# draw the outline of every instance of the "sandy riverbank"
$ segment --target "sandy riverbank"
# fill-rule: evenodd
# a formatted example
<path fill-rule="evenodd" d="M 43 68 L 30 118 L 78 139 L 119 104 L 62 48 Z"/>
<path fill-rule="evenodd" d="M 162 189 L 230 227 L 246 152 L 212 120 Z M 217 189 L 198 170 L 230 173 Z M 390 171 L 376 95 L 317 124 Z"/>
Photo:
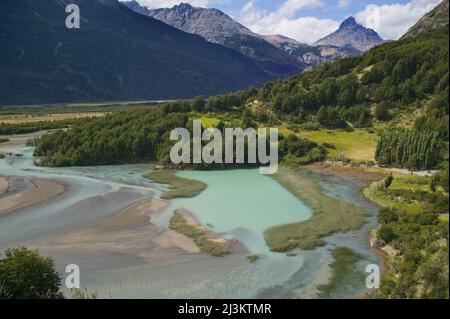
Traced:
<path fill-rule="evenodd" d="M 336 176 L 345 180 L 349 180 L 361 182 L 363 186 L 367 186 L 376 181 L 378 181 L 388 176 L 390 174 L 381 170 L 377 170 L 355 167 L 351 167 L 331 164 L 325 163 L 316 163 L 305 166 L 305 168 L 311 170 L 313 173 L 325 175 L 331 175 Z"/>
<path fill-rule="evenodd" d="M 198 219 L 194 214 L 185 209 L 180 209 L 176 212 L 182 215 L 187 224 L 198 229 L 206 234 L 205 236 L 207 240 L 217 244 L 223 247 L 229 253 L 234 253 L 243 254 L 248 252 L 244 244 L 237 240 L 230 240 L 224 239 L 222 235 L 215 232 L 203 226 Z M 191 238 L 190 241 L 194 242 Z"/>
<path fill-rule="evenodd" d="M 4 194 L 7 190 L 9 186 L 8 180 L 4 177 L 1 177 L 0 175 L 0 196 Z"/>
<path fill-rule="evenodd" d="M 88 254 L 122 254 L 131 255 L 137 258 L 153 258 L 164 254 L 171 255 L 176 254 L 176 251 L 191 253 L 196 253 L 199 251 L 192 242 L 187 238 L 174 232 L 157 226 L 151 222 L 152 217 L 162 212 L 167 207 L 168 202 L 160 200 L 153 199 L 141 201 L 131 206 L 98 224 L 82 230 L 72 232 L 40 242 L 39 246 L 53 249 L 77 250 L 84 251 Z"/>
<path fill-rule="evenodd" d="M 3 183 L 7 183 L 5 187 L 0 181 L 0 195 L 3 194 L 2 198 L 0 198 L 0 216 L 5 215 L 24 208 L 42 203 L 63 194 L 67 191 L 68 186 L 60 182 L 52 180 L 37 178 L 25 179 L 27 178 L 15 178 L 16 187 L 20 190 L 12 190 L 8 181 L 11 178 L 6 178 L 2 177 Z M 8 194 L 11 188 L 11 195 Z M 6 189 L 2 192 L 2 188 Z"/>
<path fill-rule="evenodd" d="M 0 143 L 0 153 L 13 153 L 18 151 L 22 146 L 26 145 L 29 140 L 32 140 L 46 134 L 50 133 L 55 130 L 49 130 L 47 131 L 40 131 L 26 134 L 12 135 L 0 135 L 0 137 L 4 137 L 9 139 L 9 141 L 4 143 Z"/>

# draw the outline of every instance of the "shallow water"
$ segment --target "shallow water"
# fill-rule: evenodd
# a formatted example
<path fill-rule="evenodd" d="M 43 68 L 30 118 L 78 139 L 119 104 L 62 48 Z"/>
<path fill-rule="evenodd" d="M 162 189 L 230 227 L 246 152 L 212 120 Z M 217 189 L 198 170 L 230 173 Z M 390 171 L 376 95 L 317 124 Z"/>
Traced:
<path fill-rule="evenodd" d="M 264 239 L 264 231 L 272 226 L 302 221 L 306 220 L 311 217 L 311 210 L 302 202 L 270 177 L 261 175 L 258 169 L 249 169 L 245 170 L 215 171 L 188 171 L 177 173 L 181 177 L 198 180 L 210 185 L 204 192 L 195 198 L 175 200 L 169 209 L 184 208 L 195 214 L 201 223 L 215 232 L 229 234 L 228 237 L 242 240 L 251 253 L 268 254 L 269 250 Z"/>
<path fill-rule="evenodd" d="M 182 172 L 178 176 L 205 181 L 209 187 L 196 198 L 174 200 L 166 211 L 153 222 L 165 227 L 176 208 L 184 208 L 192 212 L 203 225 L 229 238 L 240 239 L 252 254 L 259 254 L 263 257 L 255 263 L 250 265 L 245 255 L 234 255 L 219 259 L 203 255 L 189 254 L 173 259 L 154 259 L 150 263 L 130 254 L 85 251 L 83 247 L 69 250 L 46 246 L 42 248 L 44 253 L 55 258 L 58 270 L 62 272 L 66 264 L 78 263 L 83 271 L 83 285 L 91 289 L 100 290 L 102 297 L 134 298 L 253 298 L 257 296 L 265 298 L 304 298 L 315 297 L 317 284 L 326 283 L 330 270 L 328 265 L 331 261 L 330 250 L 337 245 L 345 245 L 363 254 L 371 262 L 377 262 L 377 258 L 367 247 L 367 230 L 375 224 L 376 209 L 360 197 L 359 184 L 325 176 L 316 176 L 327 194 L 363 207 L 370 213 L 366 224 L 358 231 L 330 236 L 326 239 L 328 245 L 309 252 L 298 251 L 295 257 L 269 252 L 262 233 L 269 227 L 308 219 L 311 215 L 310 209 L 270 177 L 260 175 L 258 170 L 234 170 L 230 171 Z M 70 196 L 12 214 L 0 218 L 0 249 L 30 243 L 73 231 L 85 229 L 139 201 L 159 196 L 165 188 L 142 177 L 150 169 L 145 165 L 134 165 L 68 168 L 43 168 L 35 166 L 31 148 L 21 148 L 24 157 L 0 159 L 0 175 L 32 176 L 55 179 L 72 184 Z M 364 290 L 363 284 L 351 288 L 336 297 L 350 296 Z M 121 190 L 120 197 L 110 192 Z"/>

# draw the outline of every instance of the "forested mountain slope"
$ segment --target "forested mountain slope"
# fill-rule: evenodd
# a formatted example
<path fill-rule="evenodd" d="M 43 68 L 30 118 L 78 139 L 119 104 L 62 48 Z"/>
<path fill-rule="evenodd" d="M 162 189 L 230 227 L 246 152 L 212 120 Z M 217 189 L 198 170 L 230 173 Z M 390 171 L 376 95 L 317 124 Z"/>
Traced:
<path fill-rule="evenodd" d="M 171 98 L 191 98 L 198 94 L 208 95 L 261 85 L 271 78 L 251 60 L 233 50 L 209 42 L 196 35 L 188 34 L 152 18 L 134 12 L 115 0 L 47 0 L 43 1 L 21 0 L 1 0 L 0 6 L 0 104 L 31 104 L 86 101 L 166 99 Z M 67 29 L 65 23 L 67 15 L 65 6 L 71 3 L 79 4 L 81 14 L 81 29 Z"/>
<path fill-rule="evenodd" d="M 260 89 L 254 89 L 211 97 L 207 101 L 181 102 L 173 103 L 163 106 L 166 112 L 183 114 L 192 111 L 225 112 L 241 119 L 240 124 L 248 127 L 260 122 L 284 122 L 312 127 L 320 126 L 331 129 L 352 129 L 356 127 L 370 127 L 376 123 L 386 123 L 379 132 L 383 137 L 377 153 L 377 160 L 382 164 L 421 169 L 435 168 L 445 157 L 443 150 L 448 142 L 448 92 L 448 28 L 430 33 L 425 33 L 419 37 L 382 45 L 373 49 L 364 56 L 346 59 L 323 65 L 289 79 L 269 83 Z M 111 125 L 108 118 L 104 120 L 97 120 L 96 126 L 85 125 L 68 133 L 60 134 L 54 142 L 51 136 L 45 139 L 47 146 L 38 148 L 40 155 L 54 156 L 59 155 L 72 157 L 73 153 L 87 147 L 92 152 L 102 154 L 101 149 L 106 143 L 97 144 L 89 139 L 80 140 L 79 136 L 94 134 L 94 129 L 115 136 L 111 130 L 119 130 Z M 399 138 L 398 134 L 390 134 L 389 119 L 393 112 L 411 112 L 418 110 L 420 114 L 411 125 L 401 131 L 409 138 Z M 163 132 L 149 137 L 149 132 L 145 130 L 140 134 L 132 134 L 127 144 L 140 145 L 147 139 L 155 140 L 156 146 L 166 143 Z M 143 159 L 128 149 L 132 146 L 126 146 L 111 163 L 134 161 Z M 133 124 L 136 128 L 148 126 L 144 121 L 145 116 L 138 116 Z M 397 140 L 406 141 L 410 145 L 416 145 L 414 150 L 405 147 L 398 148 Z M 118 119 L 120 123 L 126 123 L 127 115 Z M 392 147 L 396 149 L 396 156 L 384 156 L 393 153 Z M 110 139 L 114 149 L 115 143 L 121 140 Z M 74 163 L 80 165 L 84 162 L 78 158 Z M 306 152 L 300 152 L 297 156 L 305 156 Z M 103 158 L 102 164 L 110 163 Z M 61 161 L 52 161 L 53 166 Z M 157 156 L 143 158 L 158 159 Z M 419 141 L 427 141 L 423 146 Z M 70 165 L 71 159 L 64 164 Z M 320 155 L 312 158 L 324 158 Z M 95 160 L 89 164 L 99 163 Z"/>

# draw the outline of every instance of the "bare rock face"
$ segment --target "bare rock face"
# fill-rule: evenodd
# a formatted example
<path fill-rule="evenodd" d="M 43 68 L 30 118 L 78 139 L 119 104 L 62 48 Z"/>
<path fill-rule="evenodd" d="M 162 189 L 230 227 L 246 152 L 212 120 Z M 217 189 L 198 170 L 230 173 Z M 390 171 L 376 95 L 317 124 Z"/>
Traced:
<path fill-rule="evenodd" d="M 302 71 L 307 67 L 302 61 L 298 61 L 293 57 L 286 53 L 282 52 L 270 43 L 262 36 L 253 32 L 230 17 L 220 10 L 207 8 L 194 7 L 186 3 L 182 3 L 171 8 L 155 9 L 151 10 L 147 15 L 166 23 L 185 32 L 196 34 L 211 42 L 222 45 L 235 50 L 252 59 L 270 75 L 277 78 L 289 76 Z"/>
<path fill-rule="evenodd" d="M 129 1 L 125 1 L 122 3 L 132 10 L 138 13 L 145 15 L 149 15 L 150 11 L 149 9 L 145 7 L 140 5 L 137 1 L 133 0 Z"/>
<path fill-rule="evenodd" d="M 171 8 L 151 9 L 141 7 L 135 0 L 123 3 L 131 9 L 139 13 L 150 16 L 183 31 L 199 35 L 208 41 L 228 47 L 254 60 L 258 66 L 265 70 L 271 76 L 277 78 L 289 76 L 302 71 L 312 66 L 328 61 L 362 53 L 358 50 L 346 47 L 342 48 L 332 45 L 318 46 L 311 46 L 281 35 L 261 35 L 253 32 L 221 11 L 216 9 L 194 7 L 186 3 L 182 3 Z M 323 49 L 330 49 L 336 54 L 328 54 L 322 55 Z"/>
<path fill-rule="evenodd" d="M 223 44 L 231 37 L 236 35 L 252 37 L 262 39 L 262 37 L 235 21 L 230 17 L 220 10 L 194 7 L 187 3 L 183 3 L 172 8 L 168 8 L 149 10 L 149 15 L 172 26 L 187 32 L 196 34 L 201 36 L 207 40 L 214 43 Z"/>
<path fill-rule="evenodd" d="M 415 37 L 421 33 L 432 30 L 438 29 L 449 25 L 449 0 L 444 0 L 439 4 L 431 11 L 423 17 L 412 27 L 408 31 L 401 39 Z"/>
<path fill-rule="evenodd" d="M 369 29 L 362 26 L 357 23 L 353 17 L 350 17 L 342 22 L 338 30 L 327 36 L 317 41 L 314 45 L 330 45 L 338 47 L 348 47 L 363 52 L 368 50 L 376 46 L 385 42 L 373 29 Z"/>

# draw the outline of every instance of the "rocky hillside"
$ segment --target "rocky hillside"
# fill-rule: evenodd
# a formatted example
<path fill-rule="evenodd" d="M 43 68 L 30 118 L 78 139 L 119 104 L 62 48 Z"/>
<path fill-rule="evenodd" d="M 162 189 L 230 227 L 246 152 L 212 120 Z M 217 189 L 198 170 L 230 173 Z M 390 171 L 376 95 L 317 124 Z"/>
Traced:
<path fill-rule="evenodd" d="M 384 41 L 373 29 L 369 29 L 359 25 L 353 17 L 349 17 L 344 21 L 341 24 L 338 30 L 327 36 L 317 41 L 314 45 L 328 45 L 340 47 L 348 47 L 363 52 L 368 50 L 378 45 L 383 43 Z"/>
<path fill-rule="evenodd" d="M 268 42 L 261 36 L 251 31 L 231 18 L 220 10 L 194 7 L 188 4 L 183 3 L 172 8 L 150 10 L 150 16 L 186 32 L 199 35 L 211 42 L 223 45 L 239 52 L 252 59 L 270 75 L 276 77 L 283 77 L 295 74 L 305 69 L 306 65 L 287 54 L 279 50 Z"/>
<path fill-rule="evenodd" d="M 415 37 L 419 34 L 423 32 L 440 28 L 444 27 L 449 25 L 449 0 L 444 0 L 438 5 L 430 12 L 423 17 L 411 28 L 408 31 L 402 38 L 406 38 Z"/>
<path fill-rule="evenodd" d="M 149 15 L 181 30 L 199 35 L 211 42 L 223 45 L 239 52 L 252 59 L 272 77 L 286 77 L 302 71 L 307 68 L 324 62 L 361 53 L 359 51 L 347 48 L 342 48 L 334 46 L 310 46 L 280 35 L 273 35 L 265 36 L 256 34 L 221 11 L 216 9 L 194 7 L 185 3 L 170 8 L 154 9 L 142 8 L 135 0 L 123 3 L 133 10 L 137 12 Z"/>

